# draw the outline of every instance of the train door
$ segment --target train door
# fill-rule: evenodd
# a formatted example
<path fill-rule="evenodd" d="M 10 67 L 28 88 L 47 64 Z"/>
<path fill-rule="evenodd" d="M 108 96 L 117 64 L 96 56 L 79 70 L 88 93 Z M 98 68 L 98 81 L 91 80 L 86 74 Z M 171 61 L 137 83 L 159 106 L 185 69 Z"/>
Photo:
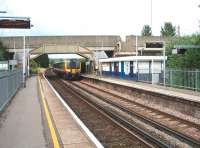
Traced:
<path fill-rule="evenodd" d="M 133 61 L 130 61 L 130 74 L 129 72 L 130 78 L 133 78 L 134 74 L 133 72 L 134 70 L 134 65 Z"/>
<path fill-rule="evenodd" d="M 118 76 L 119 68 L 119 62 L 114 62 L 114 76 Z"/>
<path fill-rule="evenodd" d="M 115 63 L 111 62 L 111 71 L 113 77 L 114 75 L 114 64 Z"/>
<path fill-rule="evenodd" d="M 130 62 L 129 61 L 125 61 L 124 64 L 124 76 L 125 78 L 129 78 L 130 76 L 129 77 L 130 71 Z"/>
<path fill-rule="evenodd" d="M 109 70 L 110 74 L 108 75 L 112 75 L 112 63 L 110 61 L 109 66 Z"/>
<path fill-rule="evenodd" d="M 125 77 L 124 68 L 124 61 L 121 61 L 121 70 L 120 77 L 123 78 Z"/>

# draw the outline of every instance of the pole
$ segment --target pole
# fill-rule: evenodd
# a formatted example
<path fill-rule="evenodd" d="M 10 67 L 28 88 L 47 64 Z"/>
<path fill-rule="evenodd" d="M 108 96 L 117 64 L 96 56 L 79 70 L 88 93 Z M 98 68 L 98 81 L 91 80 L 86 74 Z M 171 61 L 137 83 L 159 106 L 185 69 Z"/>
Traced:
<path fill-rule="evenodd" d="M 139 79 L 139 75 L 138 66 L 138 36 L 136 34 L 136 42 L 135 40 L 136 44 L 135 42 L 136 50 L 136 67 L 137 77 L 137 81 Z"/>
<path fill-rule="evenodd" d="M 23 36 L 23 86 L 25 89 L 26 85 L 26 57 L 25 44 L 25 36 Z"/>
<path fill-rule="evenodd" d="M 30 53 L 29 55 L 30 49 L 28 47 L 27 60 L 27 67 L 28 65 L 27 69 L 28 77 L 30 76 Z"/>
<path fill-rule="evenodd" d="M 199 32 L 200 30 L 200 19 L 199 21 Z M 200 8 L 200 4 L 199 3 L 198 8 Z"/>
<path fill-rule="evenodd" d="M 152 10 L 153 12 L 152 7 L 152 0 L 151 1 L 151 31 L 152 29 L 153 30 L 152 23 Z M 152 32 L 153 32 L 153 31 L 152 31 Z"/>
<path fill-rule="evenodd" d="M 27 60 L 27 75 L 29 78 L 30 74 L 30 49 L 29 45 L 30 41 L 30 37 L 29 35 L 28 42 L 28 47 Z"/>
<path fill-rule="evenodd" d="M 154 62 L 152 57 L 152 61 L 151 63 L 152 65 L 151 66 L 152 70 L 151 68 L 152 78 L 152 85 L 154 83 L 153 79 L 154 81 Z"/>
<path fill-rule="evenodd" d="M 136 57 L 138 54 L 138 36 L 136 34 Z"/>
<path fill-rule="evenodd" d="M 196 68 L 195 73 L 195 90 L 198 91 L 198 70 Z"/>
<path fill-rule="evenodd" d="M 163 68 L 163 80 L 164 78 L 163 83 L 164 87 L 166 84 L 166 63 L 165 59 L 166 61 L 165 56 L 165 45 L 163 45 L 163 61 L 164 59 L 163 63 L 164 61 Z"/>

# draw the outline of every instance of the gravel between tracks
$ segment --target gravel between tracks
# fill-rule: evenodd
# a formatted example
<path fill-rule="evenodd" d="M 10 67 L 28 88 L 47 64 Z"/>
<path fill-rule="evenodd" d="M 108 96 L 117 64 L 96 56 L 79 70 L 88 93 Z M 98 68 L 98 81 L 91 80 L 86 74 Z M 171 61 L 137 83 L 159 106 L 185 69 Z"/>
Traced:
<path fill-rule="evenodd" d="M 69 92 L 71 91 L 65 87 L 66 88 L 61 87 L 57 82 L 53 80 L 51 82 L 56 89 L 61 95 L 63 98 L 71 107 L 76 113 L 79 117 L 86 125 L 95 135 L 105 147 L 112 148 L 127 148 L 144 147 L 148 147 L 148 146 L 144 144 L 126 132 L 125 133 L 124 129 L 120 128 L 115 124 L 108 119 L 106 119 L 99 113 L 90 107 L 89 109 L 87 104 L 73 96 L 75 95 Z"/>
<path fill-rule="evenodd" d="M 87 92 L 88 99 L 89 97 L 92 101 L 96 102 L 101 105 L 108 110 L 111 110 L 117 114 L 121 115 L 122 116 L 127 119 L 129 119 L 129 121 L 141 128 L 150 133 L 156 137 L 160 139 L 161 139 L 167 143 L 172 147 L 189 148 L 190 146 L 169 135 L 168 135 L 163 132 L 158 130 L 153 127 L 142 122 L 130 115 L 118 109 L 115 108 L 117 107 L 114 107 L 94 96 L 88 93 Z M 76 89 L 81 92 L 82 90 L 80 89 Z M 80 85 L 82 85 L 78 83 L 80 82 L 76 82 Z"/>

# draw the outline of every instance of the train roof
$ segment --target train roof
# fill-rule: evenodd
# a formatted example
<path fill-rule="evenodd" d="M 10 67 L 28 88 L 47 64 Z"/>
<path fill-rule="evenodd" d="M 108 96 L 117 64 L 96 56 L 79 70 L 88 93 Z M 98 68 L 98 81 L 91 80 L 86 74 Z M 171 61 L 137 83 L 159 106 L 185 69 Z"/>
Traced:
<path fill-rule="evenodd" d="M 109 58 L 103 59 L 99 59 L 99 62 L 103 63 L 104 62 L 111 62 L 126 61 L 137 61 L 135 60 L 140 61 L 153 61 L 151 60 L 156 61 L 162 61 L 164 60 L 164 56 L 126 56 L 124 57 L 119 57 Z M 165 61 L 167 58 L 167 56 L 165 56 Z"/>

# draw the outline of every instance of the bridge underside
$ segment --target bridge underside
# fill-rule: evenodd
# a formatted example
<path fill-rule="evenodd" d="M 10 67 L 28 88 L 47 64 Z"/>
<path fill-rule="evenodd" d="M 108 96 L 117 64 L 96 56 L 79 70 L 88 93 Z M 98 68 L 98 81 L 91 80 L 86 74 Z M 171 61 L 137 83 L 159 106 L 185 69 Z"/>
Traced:
<path fill-rule="evenodd" d="M 30 52 L 30 54 L 38 55 L 45 54 L 77 54 L 84 57 L 89 59 L 92 60 L 93 60 L 93 53 L 90 49 L 78 46 L 66 45 L 43 45 L 42 47 L 35 49 Z"/>

